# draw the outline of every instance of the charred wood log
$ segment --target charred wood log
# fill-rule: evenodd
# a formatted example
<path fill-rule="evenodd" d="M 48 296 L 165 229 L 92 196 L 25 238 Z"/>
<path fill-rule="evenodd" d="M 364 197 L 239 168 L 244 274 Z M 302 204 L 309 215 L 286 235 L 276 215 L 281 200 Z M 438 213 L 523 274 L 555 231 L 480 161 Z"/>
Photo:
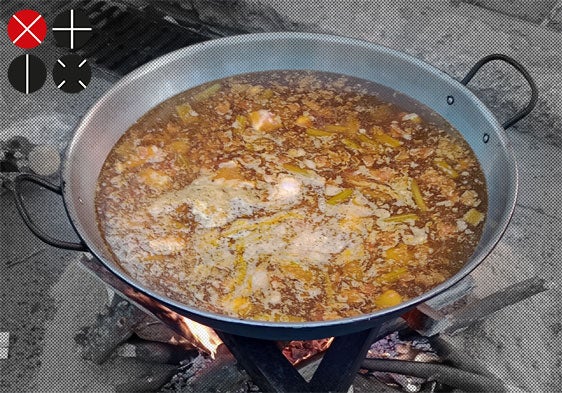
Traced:
<path fill-rule="evenodd" d="M 136 325 L 132 328 L 136 336 L 142 339 L 150 341 L 155 341 L 180 346 L 187 350 L 195 349 L 193 342 L 178 334 L 161 322 L 154 319 L 144 321 Z"/>
<path fill-rule="evenodd" d="M 191 342 L 198 346 L 197 348 L 208 354 L 209 349 L 199 344 L 188 327 L 184 322 L 184 317 L 173 311 L 161 303 L 152 299 L 121 280 L 106 268 L 96 259 L 83 256 L 81 262 L 85 268 L 111 287 L 115 292 L 121 295 L 147 314 L 151 316 L 147 321 L 162 321 L 167 327 L 186 340 L 178 340 L 181 342 Z M 139 321 L 139 325 L 144 321 Z"/>
<path fill-rule="evenodd" d="M 442 364 L 416 362 L 399 360 L 383 359 L 365 359 L 362 364 L 362 367 L 369 370 L 389 372 L 404 375 L 410 375 L 427 379 L 435 380 L 449 386 L 460 388 L 467 392 L 480 392 L 484 391 L 503 392 L 507 391 L 505 386 L 502 381 L 496 378 L 489 377 L 458 369 Z"/>
<path fill-rule="evenodd" d="M 190 341 L 176 333 L 165 325 L 127 301 L 116 295 L 104 314 L 98 315 L 96 322 L 91 326 L 83 328 L 75 338 L 76 342 L 83 347 L 83 358 L 100 364 L 106 360 L 118 346 L 127 341 L 134 335 L 146 341 L 136 340 L 129 343 L 129 350 L 133 351 L 135 357 L 159 363 L 177 363 L 189 356 L 189 351 L 195 350 L 195 346 Z"/>
<path fill-rule="evenodd" d="M 162 392 L 182 392 L 187 389 L 187 384 L 198 372 L 208 366 L 214 360 L 200 354 L 196 358 L 186 361 L 182 361 L 178 371 L 171 379 L 170 382 L 163 386 Z"/>
<path fill-rule="evenodd" d="M 234 393 L 238 392 L 243 393 L 247 392 L 247 386 L 250 380 L 247 374 L 237 366 L 237 361 L 224 345 L 219 346 L 215 360 L 197 371 L 188 382 L 182 393 L 210 392 L 221 393 Z"/>
<path fill-rule="evenodd" d="M 131 337 L 133 333 L 133 327 L 152 318 L 119 296 L 115 296 L 110 306 L 105 314 L 98 315 L 96 322 L 91 326 L 83 328 L 75 337 L 75 341 L 83 348 L 82 353 L 83 358 L 92 361 L 97 364 L 103 363 L 111 354 L 117 346 Z"/>
<path fill-rule="evenodd" d="M 171 381 L 162 387 L 162 392 L 189 393 L 199 392 L 230 393 L 245 393 L 249 391 L 249 386 L 254 386 L 245 372 L 241 370 L 233 356 L 223 344 L 217 348 L 216 359 L 211 359 L 206 356 L 200 355 L 188 362 L 182 361 L 182 365 L 179 372 L 172 377 Z"/>
<path fill-rule="evenodd" d="M 177 371 L 179 367 L 171 365 L 150 363 L 131 358 L 114 357 L 105 362 L 100 367 L 107 383 L 115 386 L 116 392 L 149 392 L 158 391 Z"/>
<path fill-rule="evenodd" d="M 115 355 L 123 357 L 133 357 L 138 360 L 153 363 L 158 363 L 175 365 L 179 365 L 182 360 L 196 357 L 198 353 L 195 349 L 187 350 L 180 346 L 168 344 L 160 342 L 142 340 L 133 338 L 120 346 L 115 351 Z"/>
<path fill-rule="evenodd" d="M 457 310 L 449 314 L 445 314 L 439 310 L 435 310 L 427 305 L 422 305 L 417 307 L 417 311 L 424 315 L 424 318 L 419 318 L 417 324 L 413 328 L 423 335 L 429 337 L 442 333 L 452 335 L 488 317 L 494 313 L 502 309 L 535 295 L 548 289 L 549 285 L 543 278 L 534 277 L 512 285 L 481 299 L 476 300 Z"/>

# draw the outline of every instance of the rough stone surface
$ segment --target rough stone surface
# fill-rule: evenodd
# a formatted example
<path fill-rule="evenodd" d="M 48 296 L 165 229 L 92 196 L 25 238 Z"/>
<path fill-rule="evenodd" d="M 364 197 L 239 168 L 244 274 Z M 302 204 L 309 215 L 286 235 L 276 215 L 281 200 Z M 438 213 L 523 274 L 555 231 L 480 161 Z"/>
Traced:
<path fill-rule="evenodd" d="M 546 26 L 554 30 L 561 32 L 562 30 L 562 1 L 558 0 L 556 4 L 552 9 L 547 20 L 546 21 Z"/>
<path fill-rule="evenodd" d="M 50 293 L 57 311 L 51 320 L 45 324 L 45 336 L 42 353 L 40 358 L 41 366 L 26 390 L 37 392 L 111 392 L 113 388 L 100 378 L 99 366 L 82 359 L 80 350 L 74 339 L 75 334 L 81 327 L 92 324 L 96 314 L 102 311 L 107 301 L 107 292 L 104 286 L 87 272 L 82 269 L 78 261 L 72 261 L 65 270 L 56 284 L 51 288 Z"/>
<path fill-rule="evenodd" d="M 477 5 L 506 15 L 518 17 L 525 20 L 536 23 L 540 23 L 548 17 L 550 12 L 556 3 L 556 0 L 537 0 L 533 1 L 515 0 L 507 1 L 503 0 L 463 0 L 467 3 Z"/>

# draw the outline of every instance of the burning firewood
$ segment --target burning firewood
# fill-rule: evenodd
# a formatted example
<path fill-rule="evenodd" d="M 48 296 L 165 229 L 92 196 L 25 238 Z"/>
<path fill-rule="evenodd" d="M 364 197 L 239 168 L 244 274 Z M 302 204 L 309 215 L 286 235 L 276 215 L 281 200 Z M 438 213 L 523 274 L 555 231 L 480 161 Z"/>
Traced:
<path fill-rule="evenodd" d="M 135 308 L 139 314 L 145 315 L 147 319 L 141 319 L 135 324 L 127 325 L 141 337 L 156 328 L 159 321 L 164 322 L 157 328 L 161 331 L 157 334 L 163 334 L 171 340 L 166 342 L 174 344 L 189 343 L 204 352 L 213 355 L 217 348 L 222 342 L 211 328 L 207 327 L 176 313 L 161 303 L 154 300 L 144 294 L 125 284 L 110 272 L 100 263 L 95 258 L 88 258 L 84 256 L 81 260 L 83 266 L 111 287 L 130 303 L 129 307 Z M 165 325 L 170 332 L 163 333 Z"/>
<path fill-rule="evenodd" d="M 195 348 L 192 341 L 176 333 L 160 321 L 152 320 L 146 320 L 132 327 L 132 329 L 136 336 L 145 340 L 154 341 L 180 346 L 188 350 Z"/>
<path fill-rule="evenodd" d="M 125 357 L 133 357 L 129 361 L 145 364 L 148 369 L 125 384 L 119 384 L 118 390 L 128 389 L 138 391 L 159 388 L 171 374 L 175 374 L 164 390 L 184 393 L 201 391 L 228 392 L 250 392 L 251 383 L 250 378 L 240 367 L 221 339 L 236 353 L 226 335 L 218 336 L 213 329 L 192 321 L 130 287 L 125 285 L 93 259 L 82 258 L 83 265 L 132 302 L 116 296 L 107 312 L 99 317 L 95 325 L 85 329 L 75 338 L 84 348 L 84 357 L 90 359 L 99 364 L 114 354 L 110 361 L 114 362 Z M 547 289 L 544 280 L 534 278 L 451 312 L 444 311 L 451 301 L 420 305 L 415 313 L 411 313 L 405 318 L 410 326 L 424 336 L 432 336 L 443 332 L 451 334 L 467 325 L 517 301 Z M 331 343 L 331 338 L 304 342 L 296 341 L 273 344 L 273 349 L 281 349 L 283 354 L 276 352 L 282 360 L 288 359 L 291 364 L 298 365 L 300 374 L 311 365 L 316 363 Z M 421 338 L 408 345 L 389 341 L 388 337 L 371 347 L 371 351 L 382 350 L 378 357 L 412 360 L 416 363 L 436 361 Z M 385 373 L 392 376 L 394 382 L 408 389 L 419 388 L 424 378 L 405 377 L 394 370 Z M 385 322 L 378 333 L 403 331 L 408 326 L 403 318 Z M 372 385 L 378 383 L 367 378 L 363 376 L 356 378 L 359 382 L 353 384 L 357 391 L 373 391 Z M 238 353 L 238 359 L 257 384 L 259 379 L 249 363 Z M 470 288 L 461 285 L 449 298 L 462 298 Z M 380 365 L 379 359 L 369 359 L 364 368 L 371 370 L 369 374 L 378 371 L 374 364 Z M 188 352 L 194 348 L 200 349 L 200 354 L 195 359 Z M 184 353 L 187 358 L 180 361 L 181 366 L 171 366 L 165 363 L 177 363 Z M 145 343 L 140 340 L 130 340 L 133 335 L 153 342 Z M 427 364 L 415 367 L 431 370 L 431 365 Z M 159 365 L 173 368 L 158 368 Z M 125 345 L 115 348 L 127 340 Z"/>

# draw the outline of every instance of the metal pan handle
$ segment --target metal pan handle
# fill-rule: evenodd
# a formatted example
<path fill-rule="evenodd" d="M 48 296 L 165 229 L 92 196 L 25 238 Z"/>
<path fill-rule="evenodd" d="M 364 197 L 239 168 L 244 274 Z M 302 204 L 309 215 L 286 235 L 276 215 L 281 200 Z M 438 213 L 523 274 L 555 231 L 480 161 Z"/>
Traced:
<path fill-rule="evenodd" d="M 538 89 L 533 79 L 525 68 L 518 62 L 509 56 L 502 54 L 491 54 L 483 58 L 476 63 L 464 78 L 459 82 L 466 86 L 484 64 L 488 63 L 489 61 L 498 60 L 504 61 L 512 66 L 521 73 L 531 88 L 531 97 L 527 106 L 516 113 L 502 124 L 503 128 L 506 129 L 510 127 L 520 120 L 532 111 L 536 104 L 538 99 Z"/>
<path fill-rule="evenodd" d="M 62 195 L 62 189 L 46 180 L 36 175 L 24 173 L 17 176 L 15 178 L 12 182 L 12 187 L 9 187 L 14 195 L 16 206 L 23 220 L 34 235 L 44 242 L 52 246 L 64 249 L 79 251 L 89 251 L 84 243 L 77 243 L 64 241 L 56 239 L 42 232 L 31 219 L 23 203 L 21 192 L 21 183 L 28 182 L 34 183 L 60 195 Z"/>

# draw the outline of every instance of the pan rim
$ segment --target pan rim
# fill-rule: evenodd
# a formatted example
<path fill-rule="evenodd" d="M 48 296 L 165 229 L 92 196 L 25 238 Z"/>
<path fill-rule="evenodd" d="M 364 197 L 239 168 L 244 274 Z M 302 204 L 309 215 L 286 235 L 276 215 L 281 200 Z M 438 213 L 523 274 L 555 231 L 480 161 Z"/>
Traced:
<path fill-rule="evenodd" d="M 61 172 L 64 204 L 71 223 L 92 254 L 102 262 L 105 267 L 122 280 L 154 299 L 175 310 L 180 310 L 188 313 L 191 319 L 207 321 L 212 320 L 228 323 L 242 324 L 249 327 L 262 328 L 310 329 L 342 326 L 374 319 L 384 321 L 385 317 L 391 317 L 400 312 L 404 312 L 423 302 L 440 294 L 463 279 L 483 261 L 493 250 L 507 228 L 515 207 L 518 187 L 518 170 L 512 146 L 504 130 L 494 115 L 469 89 L 443 71 L 408 54 L 367 41 L 330 34 L 293 32 L 276 32 L 274 33 L 257 33 L 219 38 L 179 49 L 149 62 L 125 76 L 107 91 L 88 111 L 76 128 L 73 136 L 65 151 Z M 417 67 L 421 67 L 440 78 L 457 90 L 461 91 L 477 103 L 481 113 L 492 127 L 506 155 L 510 171 L 507 175 L 509 182 L 509 193 L 503 216 L 492 237 L 482 249 L 476 251 L 459 271 L 442 283 L 417 297 L 392 307 L 352 317 L 321 321 L 293 322 L 271 322 L 237 318 L 196 308 L 174 300 L 158 293 L 137 282 L 104 258 L 101 251 L 92 246 L 88 241 L 69 192 L 68 183 L 71 171 L 69 158 L 75 149 L 81 135 L 88 131 L 88 121 L 107 100 L 117 94 L 130 83 L 164 65 L 187 55 L 193 55 L 208 48 L 230 45 L 234 43 L 249 45 L 256 41 L 265 41 L 287 40 L 312 40 L 324 44 L 336 43 L 378 51 L 382 51 Z"/>

